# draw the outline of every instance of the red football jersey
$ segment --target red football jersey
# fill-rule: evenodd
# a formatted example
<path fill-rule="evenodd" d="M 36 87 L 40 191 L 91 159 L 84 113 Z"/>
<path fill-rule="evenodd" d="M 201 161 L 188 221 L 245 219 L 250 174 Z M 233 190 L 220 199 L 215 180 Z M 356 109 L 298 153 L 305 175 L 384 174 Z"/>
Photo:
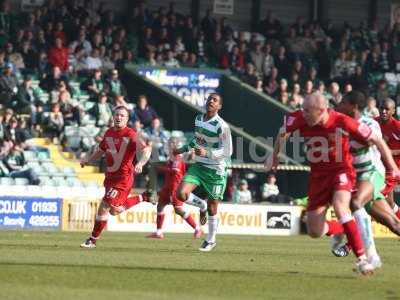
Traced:
<path fill-rule="evenodd" d="M 308 126 L 301 110 L 289 114 L 285 120 L 285 126 L 286 132 L 290 133 L 299 130 L 301 136 L 304 137 L 307 148 L 307 159 L 310 163 L 311 171 L 318 171 L 327 172 L 342 169 L 352 169 L 352 156 L 349 150 L 349 136 L 354 139 L 362 143 L 366 143 L 371 135 L 372 131 L 367 125 L 360 123 L 353 119 L 345 115 L 329 109 L 329 117 L 327 122 L 322 125 Z"/>
<path fill-rule="evenodd" d="M 134 174 L 133 175 L 134 169 L 133 165 L 136 154 L 136 132 L 130 128 L 126 127 L 120 130 L 117 130 L 113 128 L 108 129 L 105 133 L 102 141 L 99 146 L 105 153 L 107 169 L 105 175 L 104 186 L 125 189 L 129 189 L 132 187 Z"/>
<path fill-rule="evenodd" d="M 388 145 L 391 150 L 400 150 L 400 121 L 397 120 L 393 118 L 391 118 L 386 122 L 382 122 L 381 118 L 376 118 L 376 119 L 380 125 L 382 133 L 383 136 Z M 400 155 L 392 155 L 395 160 L 397 165 L 399 165 L 400 163 Z"/>
<path fill-rule="evenodd" d="M 164 166 L 159 168 L 160 171 L 165 174 L 164 184 L 162 188 L 162 190 L 167 191 L 172 194 L 175 193 L 175 192 L 179 185 L 186 171 L 186 165 L 183 160 L 180 156 L 177 156 L 173 161 L 169 160 L 167 164 Z"/>

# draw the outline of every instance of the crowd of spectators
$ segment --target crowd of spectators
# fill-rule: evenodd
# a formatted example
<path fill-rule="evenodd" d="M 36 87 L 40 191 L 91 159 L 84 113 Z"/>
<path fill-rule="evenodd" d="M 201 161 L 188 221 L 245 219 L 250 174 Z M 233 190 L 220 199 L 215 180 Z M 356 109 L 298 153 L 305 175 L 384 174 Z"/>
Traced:
<path fill-rule="evenodd" d="M 150 12 L 142 1 L 133 10 L 118 14 L 99 1 L 65 0 L 51 0 L 30 12 L 18 12 L 11 7 L 11 0 L 1 0 L 0 5 L 0 139 L 2 160 L 28 147 L 24 142 L 30 137 L 45 136 L 52 138 L 55 143 L 60 143 L 66 126 L 85 126 L 90 120 L 101 129 L 96 141 L 112 121 L 111 114 L 113 105 L 127 105 L 131 110 L 130 124 L 134 128 L 141 131 L 154 141 L 159 157 L 167 157 L 165 146 L 167 136 L 162 127 L 162 118 L 149 105 L 146 95 L 131 100 L 121 76 L 125 65 L 131 63 L 154 66 L 179 67 L 208 67 L 228 69 L 245 83 L 293 108 L 300 107 L 305 96 L 317 90 L 326 95 L 334 105 L 340 102 L 343 94 L 353 89 L 363 90 L 367 95 L 369 104 L 365 112 L 373 117 L 378 113 L 376 107 L 384 99 L 391 96 L 397 100 L 397 87 L 382 74 L 400 71 L 399 23 L 379 29 L 376 21 L 371 24 L 363 22 L 357 26 L 344 25 L 336 28 L 332 23 L 307 22 L 300 16 L 293 24 L 283 25 L 270 10 L 254 32 L 237 31 L 224 16 L 217 20 L 208 9 L 197 24 L 191 15 L 185 15 L 176 11 L 173 3 Z M 80 102 L 79 96 L 82 91 L 89 96 L 90 108 Z M 11 172 L 15 170 L 6 163 L 6 168 Z M 72 86 L 72 82 L 79 82 L 78 88 Z M 33 85 L 34 80 L 39 82 L 39 88 Z M 48 99 L 41 96 L 43 92 L 49 95 Z"/>

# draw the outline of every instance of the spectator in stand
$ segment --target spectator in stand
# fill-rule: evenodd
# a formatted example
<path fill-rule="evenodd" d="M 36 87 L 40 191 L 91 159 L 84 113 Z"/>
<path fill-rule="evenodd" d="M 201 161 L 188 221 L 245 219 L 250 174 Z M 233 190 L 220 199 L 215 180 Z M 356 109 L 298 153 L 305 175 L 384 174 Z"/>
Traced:
<path fill-rule="evenodd" d="M 18 91 L 18 81 L 12 70 L 12 65 L 8 62 L 3 70 L 3 74 L 0 77 L 0 94 L 1 104 L 2 104 L 6 107 L 11 107 L 12 105 L 13 98 L 14 98 Z"/>
<path fill-rule="evenodd" d="M 108 97 L 106 93 L 104 92 L 99 93 L 98 102 L 90 109 L 89 113 L 95 118 L 96 122 L 96 126 L 101 127 L 108 126 L 109 123 L 112 118 L 112 110 L 111 106 L 108 102 Z"/>
<path fill-rule="evenodd" d="M 275 202 L 274 199 L 279 193 L 279 189 L 277 185 L 276 184 L 276 178 L 274 174 L 268 174 L 266 181 L 266 183 L 264 183 L 261 189 L 261 196 L 262 200 L 271 202 Z"/>
<path fill-rule="evenodd" d="M 65 126 L 66 125 L 80 125 L 80 114 L 78 104 L 74 103 L 64 81 L 61 81 L 59 86 L 58 95 L 58 101 L 57 101 L 60 105 L 60 111 L 62 112 Z"/>
<path fill-rule="evenodd" d="M 151 121 L 151 126 L 148 128 L 144 130 L 144 135 L 146 139 L 152 142 L 153 156 L 155 153 L 155 159 L 158 160 L 163 161 L 167 160 L 168 156 L 167 150 L 168 142 L 168 136 L 166 135 L 165 131 L 162 127 L 160 119 L 157 117 Z"/>
<path fill-rule="evenodd" d="M 198 63 L 197 57 L 195 53 L 190 53 L 189 56 L 188 60 L 186 64 L 186 67 L 193 68 L 198 68 L 199 66 L 199 61 Z"/>
<path fill-rule="evenodd" d="M 245 73 L 244 72 L 241 76 L 241 80 L 245 83 L 253 87 L 256 87 L 257 85 L 258 77 L 255 69 L 253 64 L 251 63 L 247 63 Z"/>
<path fill-rule="evenodd" d="M 206 55 L 208 63 L 213 66 L 217 66 L 220 62 L 222 57 L 226 50 L 225 49 L 225 44 L 220 31 L 216 31 L 212 40 L 208 45 L 206 51 Z M 210 41 L 210 39 L 206 39 L 207 35 L 205 36 L 206 41 Z"/>
<path fill-rule="evenodd" d="M 13 68 L 13 72 L 18 75 L 22 69 L 25 69 L 25 64 L 23 58 L 23 57 L 19 52 L 14 49 L 14 45 L 10 42 L 8 42 L 5 47 L 5 60 L 12 64 Z"/>
<path fill-rule="evenodd" d="M 275 175 L 271 173 L 267 175 L 266 184 L 265 182 L 261 188 L 261 197 L 263 201 L 266 201 L 274 203 L 289 203 L 291 199 L 287 196 L 280 194 L 279 189 L 276 183 L 277 180 Z"/>
<path fill-rule="evenodd" d="M 59 67 L 62 72 L 66 72 L 68 69 L 68 65 L 69 65 L 68 61 L 69 53 L 68 49 L 63 46 L 61 38 L 56 38 L 54 43 L 54 47 L 50 48 L 48 54 L 48 59 L 51 66 L 55 67 Z"/>
<path fill-rule="evenodd" d="M 6 127 L 5 134 L 5 139 L 12 141 L 14 145 L 17 144 L 23 146 L 25 149 L 26 145 L 24 144 L 26 140 L 30 138 L 30 133 L 25 130 L 25 129 L 20 130 L 22 129 L 18 126 L 20 125 L 18 120 L 16 117 L 12 117 L 9 123 Z"/>
<path fill-rule="evenodd" d="M 64 31 L 64 26 L 62 22 L 60 21 L 56 23 L 55 30 L 53 32 L 54 40 L 58 38 L 60 38 L 62 42 L 62 45 L 67 45 L 67 37 Z"/>
<path fill-rule="evenodd" d="M 105 89 L 107 93 L 110 97 L 113 97 L 117 95 L 122 95 L 126 97 L 127 96 L 127 92 L 126 88 L 122 82 L 119 77 L 119 72 L 117 69 L 113 69 L 112 71 L 111 69 L 110 75 L 107 81 L 106 82 L 106 89 Z"/>
<path fill-rule="evenodd" d="M 275 93 L 271 95 L 280 99 L 281 97 L 281 95 L 289 93 L 288 92 L 288 83 L 286 79 L 281 79 L 279 83 L 278 89 L 275 92 Z"/>
<path fill-rule="evenodd" d="M 379 114 L 379 109 L 377 108 L 377 104 L 375 98 L 371 97 L 368 97 L 367 101 L 367 105 L 362 113 L 366 116 L 374 119 L 378 117 L 379 117 L 380 113 Z"/>
<path fill-rule="evenodd" d="M 144 65 L 152 66 L 156 66 L 157 64 L 157 60 L 156 62 L 155 55 L 156 53 L 153 51 L 148 51 L 146 55 L 147 59 L 144 63 Z"/>
<path fill-rule="evenodd" d="M 59 103 L 54 103 L 53 105 L 52 103 L 51 111 L 49 115 L 46 131 L 48 133 L 54 144 L 58 144 L 59 142 L 59 137 L 62 132 L 63 132 L 64 128 L 64 120 L 62 112 L 60 111 L 60 107 Z"/>
<path fill-rule="evenodd" d="M 75 53 L 77 47 L 78 47 L 82 48 L 85 54 L 88 55 L 92 52 L 92 47 L 91 43 L 86 37 L 86 30 L 83 28 L 82 28 L 79 30 L 78 39 L 72 42 L 69 46 L 70 53 Z"/>
<path fill-rule="evenodd" d="M 53 66 L 50 74 L 46 74 L 46 75 L 40 82 L 39 86 L 44 90 L 49 93 L 50 93 L 58 89 L 60 81 L 65 81 L 68 87 L 68 81 L 66 76 L 62 74 L 62 73 L 61 69 L 57 66 Z"/>
<path fill-rule="evenodd" d="M 313 83 L 311 80 L 307 80 L 305 84 L 303 95 L 306 97 L 310 95 L 314 92 L 314 88 Z"/>
<path fill-rule="evenodd" d="M 347 69 L 346 52 L 341 50 L 340 55 L 334 62 L 331 76 L 335 81 L 342 82 L 347 76 Z"/>
<path fill-rule="evenodd" d="M 206 14 L 201 21 L 201 29 L 204 33 L 207 40 L 211 40 L 213 38 L 217 28 L 217 21 L 211 15 L 211 9 L 207 9 L 206 12 Z"/>
<path fill-rule="evenodd" d="M 86 65 L 86 69 L 90 71 L 93 70 L 97 69 L 101 69 L 103 67 L 103 63 L 100 57 L 100 51 L 98 48 L 94 48 L 89 56 L 87 56 L 85 61 Z"/>
<path fill-rule="evenodd" d="M 30 75 L 26 75 L 23 81 L 23 83 L 19 86 L 18 91 L 15 98 L 15 103 L 13 107 L 18 114 L 29 114 L 35 124 L 37 109 L 37 105 L 43 106 L 43 104 L 40 100 L 39 94 L 32 88 L 32 79 Z"/>
<path fill-rule="evenodd" d="M 132 123 L 137 120 L 142 124 L 144 128 L 146 128 L 150 126 L 153 119 L 158 117 L 157 113 L 155 111 L 148 103 L 147 97 L 144 95 L 140 95 L 138 98 L 137 105 L 133 112 L 133 114 L 131 118 Z"/>
<path fill-rule="evenodd" d="M 24 41 L 22 44 L 21 50 L 21 54 L 25 65 L 24 73 L 27 74 L 31 74 L 35 72 L 37 72 L 38 64 L 38 53 L 33 49 L 32 44 L 28 41 Z"/>
<path fill-rule="evenodd" d="M 269 77 L 271 73 L 272 69 L 275 65 L 274 63 L 274 59 L 271 53 L 272 50 L 271 45 L 272 44 L 267 43 L 264 48 L 264 52 L 263 69 L 263 73 L 264 77 Z"/>
<path fill-rule="evenodd" d="M 274 57 L 274 64 L 276 68 L 277 68 L 279 73 L 282 78 L 289 79 L 290 69 L 291 64 L 290 63 L 288 56 L 287 58 L 286 50 L 285 46 L 281 45 L 278 50 L 278 54 Z"/>
<path fill-rule="evenodd" d="M 179 62 L 182 67 L 189 67 L 190 63 L 189 65 L 189 53 L 186 51 L 185 51 L 180 55 L 179 60 Z"/>
<path fill-rule="evenodd" d="M 13 178 L 27 178 L 30 184 L 38 184 L 39 182 L 37 174 L 30 168 L 26 167 L 26 163 L 23 154 L 23 150 L 18 145 L 14 145 L 11 150 L 9 154 L 5 157 L 4 162 L 6 168 L 0 166 L 1 175 Z"/>
<path fill-rule="evenodd" d="M 237 73 L 241 73 L 244 71 L 245 63 L 244 55 L 240 52 L 239 48 L 236 44 L 235 46 L 233 46 L 231 53 L 227 52 L 223 55 L 221 63 L 221 67 L 225 69 L 229 69 L 234 72 Z"/>
<path fill-rule="evenodd" d="M 166 53 L 166 58 L 164 62 L 164 66 L 166 67 L 173 68 L 179 68 L 180 66 L 179 62 L 175 57 L 175 53 L 171 50 L 167 50 Z"/>
<path fill-rule="evenodd" d="M 263 74 L 263 68 L 264 58 L 265 56 L 262 50 L 262 46 L 260 42 L 256 42 L 256 43 L 253 50 L 250 51 L 250 57 L 251 61 L 253 64 L 257 73 L 262 74 Z"/>
<path fill-rule="evenodd" d="M 102 75 L 102 71 L 99 69 L 95 69 L 91 78 L 88 79 L 81 84 L 81 89 L 87 91 L 90 97 L 90 101 L 97 101 L 99 94 L 104 90 L 106 86 L 106 82 L 103 80 Z"/>
<path fill-rule="evenodd" d="M 232 200 L 234 203 L 243 204 L 251 204 L 252 202 L 252 196 L 250 191 L 248 188 L 248 184 L 246 180 L 245 179 L 241 179 L 243 180 L 240 180 L 239 185 L 235 190 L 233 194 Z"/>
<path fill-rule="evenodd" d="M 342 95 L 340 92 L 340 87 L 338 83 L 336 82 L 332 82 L 330 86 L 330 92 L 328 95 L 328 99 L 333 107 L 335 107 L 340 103 L 342 99 Z"/>
<path fill-rule="evenodd" d="M 267 80 L 267 84 L 266 84 L 264 89 L 267 94 L 272 97 L 274 97 L 278 95 L 280 87 L 280 85 L 285 84 L 286 84 L 287 87 L 287 82 L 285 79 L 281 79 L 280 84 L 278 84 L 278 72 L 277 68 L 273 68 L 269 77 Z"/>
<path fill-rule="evenodd" d="M 344 85 L 343 92 L 344 90 L 344 94 L 346 94 L 352 91 L 353 89 L 351 84 L 349 83 L 347 83 Z"/>

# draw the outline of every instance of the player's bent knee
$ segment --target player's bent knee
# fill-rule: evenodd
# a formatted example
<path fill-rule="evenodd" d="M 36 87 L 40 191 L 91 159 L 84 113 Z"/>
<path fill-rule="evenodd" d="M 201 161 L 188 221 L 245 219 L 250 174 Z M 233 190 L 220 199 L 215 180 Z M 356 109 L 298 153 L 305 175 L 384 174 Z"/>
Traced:
<path fill-rule="evenodd" d="M 180 189 L 177 193 L 177 195 L 179 199 L 180 200 L 184 202 L 188 199 L 190 192 L 185 191 L 184 189 Z"/>
<path fill-rule="evenodd" d="M 357 199 L 353 199 L 351 202 L 351 209 L 353 212 L 359 210 L 357 209 L 361 209 L 363 206 L 363 205 L 362 201 L 361 201 Z"/>
<path fill-rule="evenodd" d="M 180 206 L 174 206 L 174 209 L 175 213 L 181 216 L 185 215 L 184 214 L 183 208 Z"/>

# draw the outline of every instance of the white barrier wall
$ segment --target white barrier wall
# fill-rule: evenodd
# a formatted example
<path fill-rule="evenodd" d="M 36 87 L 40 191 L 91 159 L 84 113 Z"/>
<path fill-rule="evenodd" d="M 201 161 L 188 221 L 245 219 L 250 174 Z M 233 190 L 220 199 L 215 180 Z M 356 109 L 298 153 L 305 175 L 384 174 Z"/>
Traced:
<path fill-rule="evenodd" d="M 241 234 L 264 235 L 295 235 L 300 233 L 300 219 L 302 208 L 294 206 L 276 206 L 254 205 L 226 204 L 222 203 L 219 207 L 219 222 L 218 233 L 223 234 Z M 140 232 L 151 232 L 156 230 L 156 207 L 148 203 L 142 203 L 118 216 L 114 217 L 110 216 L 107 229 L 111 231 Z M 164 232 L 193 232 L 192 228 L 181 219 L 180 216 L 174 214 L 173 206 L 166 206 L 165 211 Z M 185 209 L 189 210 L 196 220 L 198 220 L 198 209 L 194 207 L 186 205 Z M 207 231 L 207 226 L 204 226 L 203 230 Z"/>

